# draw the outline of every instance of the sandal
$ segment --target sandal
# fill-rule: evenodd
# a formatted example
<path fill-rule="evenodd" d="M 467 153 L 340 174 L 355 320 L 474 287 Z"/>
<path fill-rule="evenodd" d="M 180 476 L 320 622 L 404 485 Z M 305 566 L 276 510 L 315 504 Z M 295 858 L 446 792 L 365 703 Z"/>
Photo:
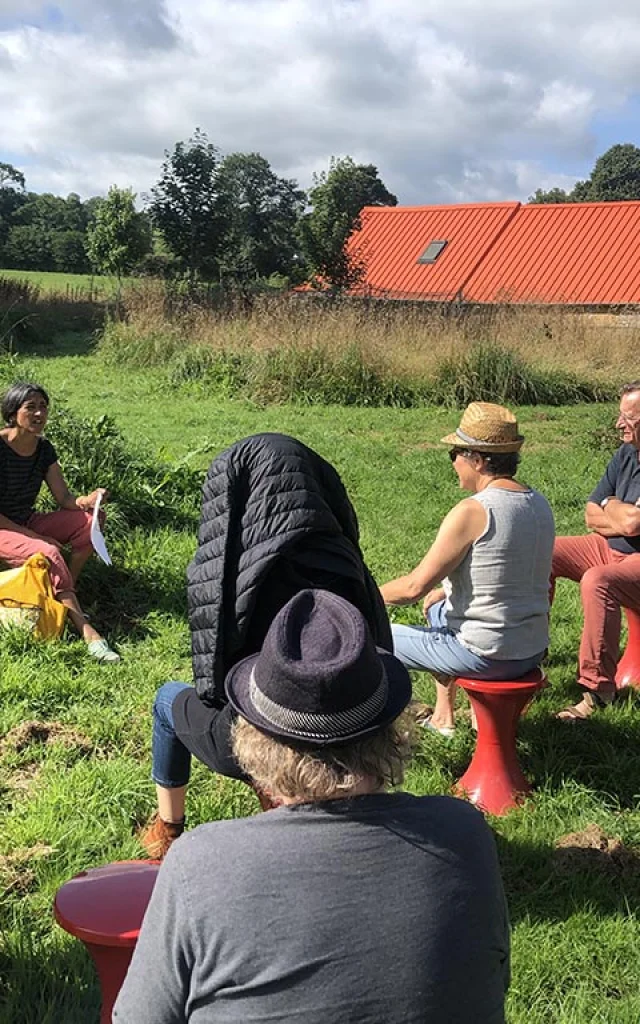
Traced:
<path fill-rule="evenodd" d="M 593 691 L 585 690 L 582 700 L 577 704 L 566 708 L 557 713 L 556 718 L 561 721 L 571 722 L 584 721 L 591 717 L 594 713 L 605 708 L 611 704 L 615 698 L 615 691 L 608 699 Z"/>
<path fill-rule="evenodd" d="M 107 663 L 115 663 L 121 660 L 120 655 L 109 647 L 108 642 L 103 638 L 92 641 L 87 645 L 87 649 L 90 656 L 100 662 Z"/>
<path fill-rule="evenodd" d="M 437 726 L 432 723 L 432 715 L 425 718 L 417 720 L 417 724 L 426 729 L 436 733 L 445 738 L 450 739 L 455 735 L 455 726 Z"/>
<path fill-rule="evenodd" d="M 583 707 L 584 702 L 581 701 L 579 704 L 565 708 L 559 712 L 555 716 L 558 720 L 568 722 L 585 721 L 590 717 L 593 712 L 593 709 L 589 710 Z"/>
<path fill-rule="evenodd" d="M 413 717 L 416 724 L 417 725 L 437 733 L 446 738 L 452 738 L 455 732 L 455 727 L 439 727 L 432 724 L 433 712 L 433 707 L 420 701 L 412 700 L 407 709 Z"/>

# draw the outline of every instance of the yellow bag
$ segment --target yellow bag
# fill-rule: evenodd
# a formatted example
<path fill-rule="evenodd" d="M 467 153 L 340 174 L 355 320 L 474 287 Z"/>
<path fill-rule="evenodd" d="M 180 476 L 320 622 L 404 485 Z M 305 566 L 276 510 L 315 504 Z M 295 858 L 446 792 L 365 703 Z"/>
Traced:
<path fill-rule="evenodd" d="M 11 624 L 30 627 L 41 639 L 54 639 L 61 635 L 64 625 L 67 608 L 55 599 L 48 570 L 49 562 L 43 554 L 38 553 L 31 556 L 22 566 L 0 573 L 0 627 Z"/>

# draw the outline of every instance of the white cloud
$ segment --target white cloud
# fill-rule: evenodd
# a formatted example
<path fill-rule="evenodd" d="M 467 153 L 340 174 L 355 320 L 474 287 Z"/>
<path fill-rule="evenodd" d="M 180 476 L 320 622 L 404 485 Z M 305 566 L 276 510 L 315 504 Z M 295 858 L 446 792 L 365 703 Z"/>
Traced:
<path fill-rule="evenodd" d="M 0 104 L 3 110 L 4 154 L 25 171 L 29 188 L 99 193 L 115 182 L 146 192 L 158 176 L 164 150 L 200 126 L 224 152 L 258 150 L 281 172 L 308 186 L 313 171 L 326 167 L 329 156 L 347 154 L 377 164 L 387 185 L 406 203 L 525 197 L 537 187 L 570 186 L 595 160 L 594 118 L 615 120 L 616 109 L 640 87 L 640 10 L 636 0 L 608 0 L 605 13 L 599 0 L 415 0 L 123 0 L 63 0 L 55 6 L 28 0 L 0 0 Z"/>

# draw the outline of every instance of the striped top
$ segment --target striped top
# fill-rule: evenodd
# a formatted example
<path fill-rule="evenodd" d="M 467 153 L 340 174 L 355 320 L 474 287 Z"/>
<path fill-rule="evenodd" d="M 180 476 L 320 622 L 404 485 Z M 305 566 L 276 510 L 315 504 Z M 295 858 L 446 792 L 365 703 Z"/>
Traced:
<path fill-rule="evenodd" d="M 0 436 L 0 513 L 16 524 L 25 525 L 34 511 L 34 505 L 49 467 L 58 461 L 56 452 L 52 444 L 45 438 L 39 438 L 35 452 L 29 456 L 20 455 Z"/>
<path fill-rule="evenodd" d="M 532 489 L 523 492 L 489 487 L 473 496 L 487 511 L 487 527 L 472 545 L 466 556 L 443 583 L 447 599 L 445 608 L 448 627 L 456 633 L 461 643 L 474 653 L 499 660 L 525 659 L 541 653 L 548 645 L 549 584 L 554 536 L 554 522 L 551 508 L 543 495 Z"/>

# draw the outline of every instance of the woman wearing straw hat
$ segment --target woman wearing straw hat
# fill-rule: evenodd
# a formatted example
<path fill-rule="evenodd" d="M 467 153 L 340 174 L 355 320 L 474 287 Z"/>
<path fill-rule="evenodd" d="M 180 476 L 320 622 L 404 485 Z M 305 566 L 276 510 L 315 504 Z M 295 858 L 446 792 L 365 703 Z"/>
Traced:
<path fill-rule="evenodd" d="M 515 480 L 523 438 L 519 433 L 516 418 L 508 409 L 491 403 L 475 402 L 467 407 L 455 432 L 441 439 L 450 449 L 449 455 L 462 489 L 472 492 L 447 514 L 431 547 L 416 569 L 380 587 L 386 605 L 408 605 L 422 598 L 427 627 L 393 624 L 394 653 L 409 669 L 429 671 L 436 677 L 436 705 L 432 716 L 422 723 L 448 737 L 453 734 L 455 690 L 451 680 L 457 676 L 497 681 L 521 677 L 540 663 L 548 645 L 549 582 L 554 536 L 553 514 L 547 501 L 542 494 Z"/>

